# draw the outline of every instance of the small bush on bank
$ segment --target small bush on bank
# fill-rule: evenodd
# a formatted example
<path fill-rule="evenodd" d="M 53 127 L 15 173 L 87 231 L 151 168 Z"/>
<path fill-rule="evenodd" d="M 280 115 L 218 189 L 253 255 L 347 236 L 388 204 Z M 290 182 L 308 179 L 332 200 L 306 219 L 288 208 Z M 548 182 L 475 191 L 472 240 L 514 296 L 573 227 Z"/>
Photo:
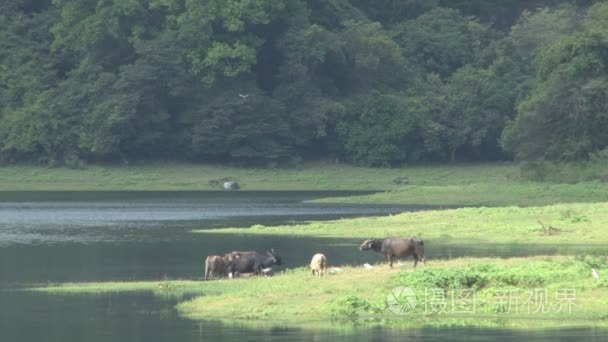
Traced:
<path fill-rule="evenodd" d="M 525 162 L 520 165 L 520 178 L 523 180 L 538 182 L 565 183 L 571 184 L 588 181 L 593 181 L 608 182 L 608 149 L 593 155 L 588 161 L 566 162 L 536 161 Z"/>
<path fill-rule="evenodd" d="M 462 268 L 430 268 L 415 272 L 408 272 L 400 273 L 395 279 L 396 285 L 408 286 L 416 288 L 438 288 L 446 290 L 455 289 L 471 289 L 478 290 L 493 287 L 501 287 L 510 286 L 522 288 L 530 288 L 542 286 L 556 281 L 567 280 L 575 280 L 585 276 L 588 266 L 580 260 L 570 264 L 560 264 L 548 262 L 520 265 L 513 267 L 485 264 L 470 265 Z"/>

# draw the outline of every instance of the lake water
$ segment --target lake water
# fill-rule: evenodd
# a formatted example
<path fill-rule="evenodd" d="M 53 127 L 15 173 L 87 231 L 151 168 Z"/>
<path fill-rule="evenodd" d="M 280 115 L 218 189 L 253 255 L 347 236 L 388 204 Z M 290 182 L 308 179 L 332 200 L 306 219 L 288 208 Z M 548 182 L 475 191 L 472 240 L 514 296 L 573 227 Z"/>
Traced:
<path fill-rule="evenodd" d="M 358 251 L 359 239 L 298 238 L 274 236 L 229 236 L 217 234 L 191 234 L 192 228 L 247 227 L 256 224 L 272 225 L 313 220 L 386 214 L 431 208 L 423 206 L 307 204 L 304 200 L 348 193 L 310 192 L 0 192 L 0 341 L 139 341 L 278 340 L 359 340 L 470 341 L 472 337 L 484 340 L 568 341 L 572 340 L 607 341 L 607 330 L 588 329 L 550 330 L 524 333 L 506 330 L 470 329 L 426 329 L 402 330 L 374 328 L 324 330 L 314 331 L 285 327 L 255 329 L 210 322 L 195 322 L 179 318 L 173 309 L 175 302 L 159 300 L 150 294 L 77 295 L 61 296 L 16 292 L 12 288 L 34 284 L 70 281 L 139 280 L 159 280 L 165 278 L 199 279 L 202 274 L 202 263 L 205 256 L 235 250 L 264 250 L 274 247 L 281 255 L 287 267 L 297 267 L 307 264 L 312 253 L 320 250 L 327 254 L 333 264 L 357 264 L 381 260 L 379 256 Z M 574 254 L 592 251 L 590 246 L 544 247 L 525 245 L 455 245 L 434 241 L 425 241 L 428 260 L 464 256 L 518 256 L 548 254 Z M 404 226 L 404 235 L 413 234 Z"/>

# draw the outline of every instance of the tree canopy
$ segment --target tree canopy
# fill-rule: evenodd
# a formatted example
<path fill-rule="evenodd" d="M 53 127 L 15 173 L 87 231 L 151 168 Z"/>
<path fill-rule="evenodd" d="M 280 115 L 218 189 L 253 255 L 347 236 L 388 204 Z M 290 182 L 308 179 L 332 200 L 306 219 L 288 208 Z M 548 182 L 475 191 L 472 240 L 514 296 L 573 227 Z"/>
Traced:
<path fill-rule="evenodd" d="M 388 166 L 430 161 L 474 161 L 514 159 L 582 160 L 608 147 L 608 134 L 603 128 L 608 121 L 608 4 L 601 1 L 517 0 L 404 0 L 200 0 L 4 0 L 0 5 L 0 163 L 33 162 L 51 165 L 76 165 L 87 162 L 169 159 L 263 165 L 296 162 L 303 159 L 338 158 L 363 165 Z"/>

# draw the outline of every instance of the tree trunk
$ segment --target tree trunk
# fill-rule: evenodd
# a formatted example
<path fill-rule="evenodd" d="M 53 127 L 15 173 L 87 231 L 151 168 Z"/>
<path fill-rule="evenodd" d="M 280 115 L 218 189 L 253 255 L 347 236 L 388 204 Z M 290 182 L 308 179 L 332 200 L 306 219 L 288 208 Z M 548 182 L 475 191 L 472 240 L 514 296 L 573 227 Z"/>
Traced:
<path fill-rule="evenodd" d="M 452 150 L 451 148 L 450 157 L 450 163 L 455 163 L 456 159 L 456 152 L 457 148 L 453 148 Z"/>

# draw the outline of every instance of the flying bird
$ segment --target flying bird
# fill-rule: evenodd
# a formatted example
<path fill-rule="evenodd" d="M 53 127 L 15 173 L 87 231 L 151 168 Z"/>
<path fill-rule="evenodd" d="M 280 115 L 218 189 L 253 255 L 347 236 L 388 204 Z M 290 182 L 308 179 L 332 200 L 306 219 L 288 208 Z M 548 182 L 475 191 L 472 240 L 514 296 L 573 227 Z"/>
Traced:
<path fill-rule="evenodd" d="M 365 263 L 364 266 L 366 269 L 373 269 L 374 267 L 368 263 Z"/>
<path fill-rule="evenodd" d="M 243 94 L 239 93 L 238 95 L 242 98 L 245 99 L 249 97 L 249 94 Z"/>
<path fill-rule="evenodd" d="M 592 276 L 595 280 L 599 280 L 599 276 L 598 272 L 594 269 L 592 267 L 591 272 L 592 270 Z"/>

